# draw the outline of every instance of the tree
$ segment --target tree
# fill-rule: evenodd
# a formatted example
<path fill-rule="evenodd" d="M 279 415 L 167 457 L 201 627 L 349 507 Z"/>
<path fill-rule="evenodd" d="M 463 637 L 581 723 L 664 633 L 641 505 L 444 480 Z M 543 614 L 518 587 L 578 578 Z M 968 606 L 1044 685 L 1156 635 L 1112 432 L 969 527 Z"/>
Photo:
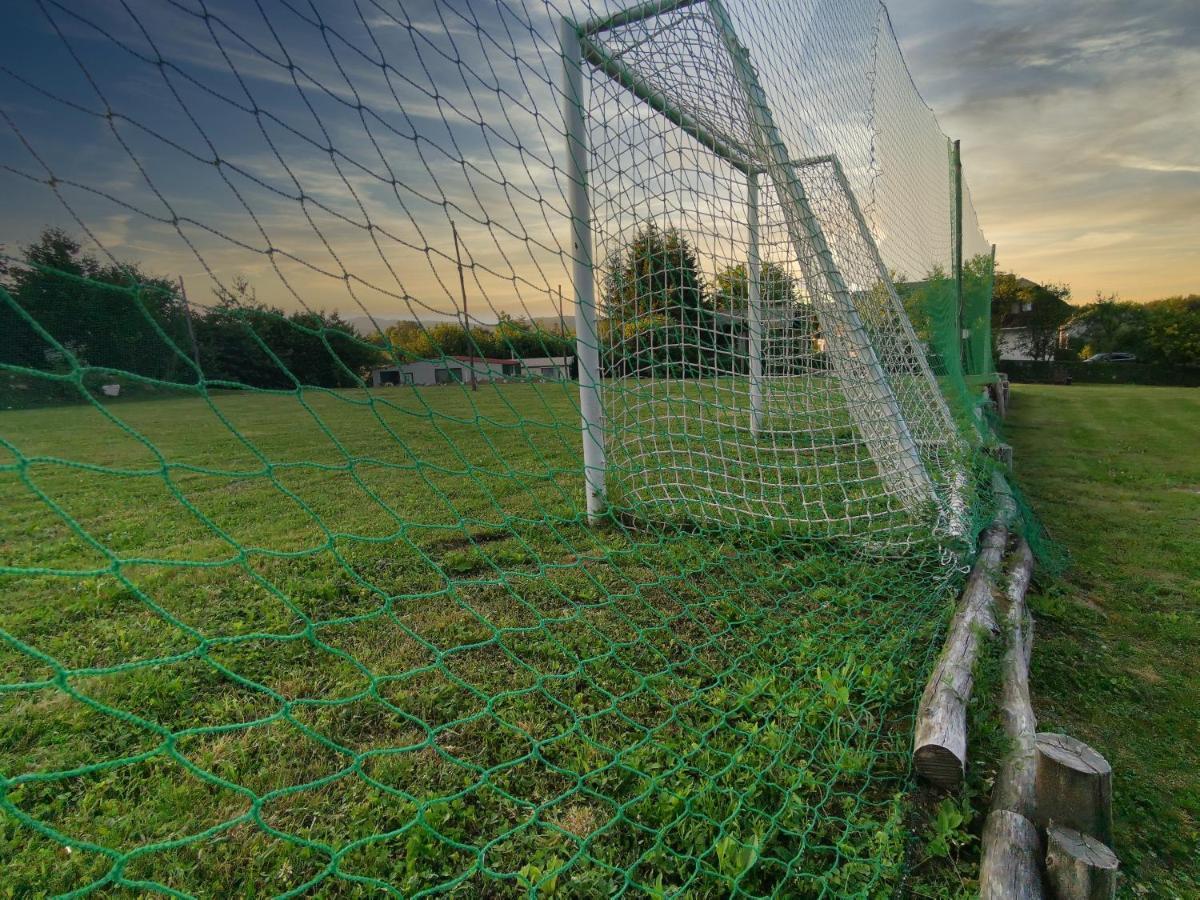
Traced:
<path fill-rule="evenodd" d="M 1115 295 L 1104 296 L 1098 291 L 1095 301 L 1079 309 L 1070 321 L 1071 330 L 1077 335 L 1073 342 L 1079 345 L 1085 358 L 1097 353 L 1118 351 L 1135 353 L 1141 358 L 1150 354 L 1147 343 L 1148 329 L 1148 306 L 1141 304 L 1119 301 Z"/>
<path fill-rule="evenodd" d="M 188 377 L 190 361 L 184 309 L 173 282 L 143 273 L 137 264 L 104 264 L 83 251 L 80 243 L 60 228 L 46 227 L 35 242 L 21 249 L 22 263 L 8 267 L 1 282 L 9 301 L 0 305 L 0 359 L 29 369 L 51 371 L 69 367 L 71 357 L 81 366 L 124 371 L 152 379 L 169 381 Z"/>
<path fill-rule="evenodd" d="M 1200 366 L 1200 295 L 1192 295 L 1169 298 L 1146 304 L 1148 324 L 1147 342 L 1150 360 L 1170 365 Z"/>
<path fill-rule="evenodd" d="M 629 244 L 617 253 L 606 268 L 602 304 L 604 319 L 600 327 L 605 369 L 615 375 L 665 377 L 694 377 L 705 372 L 730 370 L 732 338 L 728 320 L 722 321 L 714 314 L 693 247 L 675 228 L 660 229 L 652 222 L 638 230 Z"/>
<path fill-rule="evenodd" d="M 363 339 L 337 312 L 311 311 L 286 312 L 258 302 L 252 287 L 244 278 L 235 277 L 228 288 L 217 288 L 218 305 L 196 319 L 195 326 L 199 353 L 207 381 L 255 388 L 290 389 L 300 385 L 335 388 L 355 386 L 370 367 L 384 362 L 385 356 L 376 345 Z"/>
<path fill-rule="evenodd" d="M 795 279 L 780 264 L 767 260 L 761 265 L 759 283 L 760 299 L 764 310 L 770 310 L 777 316 L 781 308 L 797 304 Z M 741 316 L 745 316 L 748 308 L 749 290 L 748 268 L 746 264 L 740 263 L 729 267 L 717 274 L 715 282 L 715 304 L 717 309 Z"/>
<path fill-rule="evenodd" d="M 701 312 L 710 309 L 695 252 L 688 241 L 673 227 L 663 230 L 650 223 L 637 231 L 632 240 L 609 266 L 605 279 L 602 305 L 606 317 L 627 322 L 650 316 L 663 315 L 669 320 L 693 324 Z"/>

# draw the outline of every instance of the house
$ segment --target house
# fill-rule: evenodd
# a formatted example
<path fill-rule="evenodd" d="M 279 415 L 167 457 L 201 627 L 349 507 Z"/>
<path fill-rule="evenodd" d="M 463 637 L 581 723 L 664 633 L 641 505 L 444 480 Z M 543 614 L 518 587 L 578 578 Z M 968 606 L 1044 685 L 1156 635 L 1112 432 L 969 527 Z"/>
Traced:
<path fill-rule="evenodd" d="M 1037 358 L 1053 359 L 1057 351 L 1066 347 L 1071 335 L 1064 326 L 1070 319 L 1072 308 L 1065 300 L 1066 292 L 1053 286 L 1047 288 L 1029 279 L 1001 275 L 1011 280 L 1011 285 L 1003 293 L 997 288 L 993 301 L 993 332 L 995 336 L 998 359 L 1003 360 L 1025 361 Z"/>
<path fill-rule="evenodd" d="M 518 359 L 507 359 L 461 356 L 448 356 L 378 367 L 371 370 L 371 383 L 373 387 L 408 385 L 435 385 L 465 383 L 470 381 L 472 370 L 477 383 L 533 379 L 567 380 L 571 377 L 573 358 L 568 356 Z"/>

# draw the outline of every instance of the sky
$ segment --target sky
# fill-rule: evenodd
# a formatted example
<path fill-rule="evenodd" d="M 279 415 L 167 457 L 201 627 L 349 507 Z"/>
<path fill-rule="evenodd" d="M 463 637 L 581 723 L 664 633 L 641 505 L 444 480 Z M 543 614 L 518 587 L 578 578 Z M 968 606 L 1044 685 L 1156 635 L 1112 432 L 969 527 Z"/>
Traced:
<path fill-rule="evenodd" d="M 561 284 L 570 298 L 570 261 L 556 20 L 564 12 L 581 19 L 609 7 L 607 0 L 259 0 L 13 0 L 0 43 L 0 242 L 11 255 L 47 224 L 64 226 L 102 258 L 139 262 L 153 274 L 183 277 L 193 303 L 213 303 L 214 291 L 242 276 L 267 303 L 389 318 L 445 319 L 462 313 L 455 257 L 462 256 L 473 319 L 493 322 L 499 312 L 552 316 Z M 945 135 L 961 139 L 969 193 L 968 254 L 996 242 L 999 266 L 1041 281 L 1068 282 L 1078 303 L 1100 291 L 1140 300 L 1200 289 L 1200 4 L 1178 0 L 892 0 L 889 12 L 902 59 L 872 0 L 728 1 L 735 27 L 754 60 L 792 158 L 837 153 L 889 267 L 910 276 L 948 258 Z M 745 187 L 724 164 L 706 158 L 602 77 L 589 101 L 594 151 L 597 261 L 615 250 L 642 214 L 690 229 L 708 275 L 744 257 Z M 661 60 L 664 84 L 697 110 L 728 77 L 701 20 L 685 19 L 644 58 Z M 812 168 L 810 188 L 837 253 L 847 210 Z M 768 191 L 763 200 L 764 257 L 789 253 L 778 202 Z M 724 107 L 710 109 L 710 122 L 736 136 L 745 130 Z M 612 46 L 634 60 L 639 34 L 627 45 L 612 36 Z"/>
<path fill-rule="evenodd" d="M 1069 283 L 1075 302 L 1089 302 L 1098 291 L 1135 301 L 1200 291 L 1200 2 L 1182 0 L 890 0 L 889 13 L 916 82 L 948 134 L 961 140 L 964 163 L 982 225 L 997 248 L 999 266 L 1037 280 Z"/>

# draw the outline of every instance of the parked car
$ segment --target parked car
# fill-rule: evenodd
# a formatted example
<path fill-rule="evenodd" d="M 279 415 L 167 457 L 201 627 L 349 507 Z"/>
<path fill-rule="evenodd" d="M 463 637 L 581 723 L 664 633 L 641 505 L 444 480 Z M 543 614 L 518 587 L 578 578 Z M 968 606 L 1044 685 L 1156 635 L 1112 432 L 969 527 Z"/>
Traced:
<path fill-rule="evenodd" d="M 1124 352 L 1107 352 L 1095 354 L 1083 361 L 1087 363 L 1102 362 L 1107 363 L 1136 362 L 1137 358 L 1135 354 Z"/>

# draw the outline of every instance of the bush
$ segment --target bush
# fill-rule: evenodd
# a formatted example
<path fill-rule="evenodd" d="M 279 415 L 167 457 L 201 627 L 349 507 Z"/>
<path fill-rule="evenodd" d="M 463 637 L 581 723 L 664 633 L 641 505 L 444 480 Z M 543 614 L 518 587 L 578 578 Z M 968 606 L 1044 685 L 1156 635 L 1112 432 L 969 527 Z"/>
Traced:
<path fill-rule="evenodd" d="M 1071 382 L 1082 384 L 1125 384 L 1200 387 L 1200 367 L 1190 367 L 1146 364 L 1142 363 L 1089 363 L 1073 361 L 1048 361 L 1000 360 L 997 371 L 1005 373 L 1013 383 L 1064 383 L 1069 376 Z"/>

